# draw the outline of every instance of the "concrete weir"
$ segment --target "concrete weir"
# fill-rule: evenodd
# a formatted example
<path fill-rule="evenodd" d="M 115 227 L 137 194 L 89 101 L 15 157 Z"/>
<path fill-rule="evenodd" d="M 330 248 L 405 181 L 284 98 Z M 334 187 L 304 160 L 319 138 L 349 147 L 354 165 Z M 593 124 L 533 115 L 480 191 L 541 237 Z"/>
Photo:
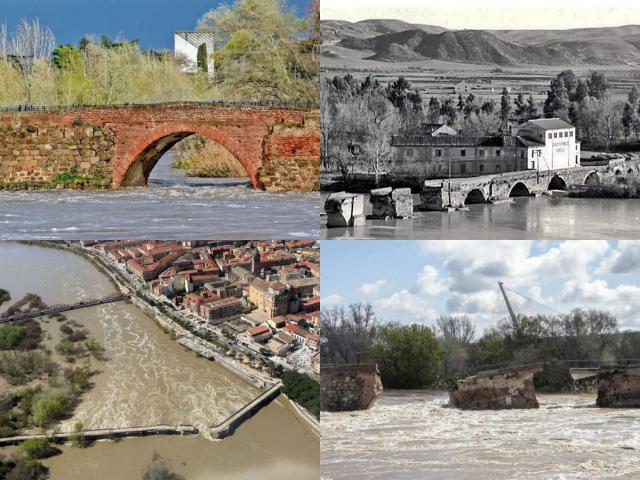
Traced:
<path fill-rule="evenodd" d="M 598 407 L 613 408 L 640 408 L 640 366 L 636 367 L 617 367 L 601 368 L 598 372 L 599 379 L 597 397 L 596 403 Z"/>
<path fill-rule="evenodd" d="M 103 429 L 85 430 L 81 432 L 48 433 L 42 434 L 24 435 L 4 438 L 0 438 L 0 446 L 4 446 L 20 444 L 24 441 L 34 439 L 45 439 L 61 441 L 66 441 L 70 440 L 75 436 L 82 435 L 86 441 L 90 441 L 128 437 L 158 435 L 195 435 L 199 433 L 196 427 L 189 425 L 179 425 L 175 426 L 165 425 L 155 425 L 153 426 L 145 426 L 114 429 Z"/>
<path fill-rule="evenodd" d="M 383 391 L 383 387 L 376 364 L 353 364 L 351 365 L 341 365 L 321 366 L 321 410 L 328 411 L 343 411 L 364 410 L 370 408 Z"/>
<path fill-rule="evenodd" d="M 539 408 L 539 404 L 536 397 L 533 376 L 543 370 L 543 363 L 480 372 L 464 379 L 457 381 L 455 386 L 449 392 L 450 401 L 453 406 L 462 409 L 478 410 L 517 409 Z"/>

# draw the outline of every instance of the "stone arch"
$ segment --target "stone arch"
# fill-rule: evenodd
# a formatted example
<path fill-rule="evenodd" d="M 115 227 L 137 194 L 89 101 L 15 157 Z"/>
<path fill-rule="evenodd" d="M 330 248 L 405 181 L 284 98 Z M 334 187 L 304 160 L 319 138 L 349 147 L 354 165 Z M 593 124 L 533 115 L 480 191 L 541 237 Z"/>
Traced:
<path fill-rule="evenodd" d="M 468 192 L 465 198 L 465 205 L 472 204 L 487 203 L 484 193 L 480 189 L 476 188 Z"/>
<path fill-rule="evenodd" d="M 551 180 L 549 184 L 547 189 L 550 190 L 568 190 L 567 185 L 565 181 L 562 177 L 558 175 L 554 175 Z"/>
<path fill-rule="evenodd" d="M 147 181 L 152 170 L 160 158 L 178 142 L 194 134 L 199 134 L 216 142 L 229 151 L 239 162 L 247 173 L 252 185 L 256 189 L 264 189 L 259 177 L 259 172 L 261 165 L 261 159 L 251 157 L 238 140 L 229 136 L 225 132 L 213 125 L 187 122 L 164 124 L 152 129 L 127 147 L 114 169 L 113 187 L 146 185 Z"/>
<path fill-rule="evenodd" d="M 614 175 L 622 175 L 622 169 L 620 168 L 616 168 L 614 171 Z"/>
<path fill-rule="evenodd" d="M 632 174 L 633 176 L 634 172 L 633 168 L 631 168 L 631 167 L 627 170 L 627 174 Z"/>
<path fill-rule="evenodd" d="M 584 183 L 586 185 L 599 185 L 601 182 L 600 176 L 596 170 L 589 172 L 585 178 Z"/>
<path fill-rule="evenodd" d="M 509 197 L 513 197 L 530 196 L 530 192 L 527 186 L 522 182 L 517 182 L 511 189 L 509 195 Z"/>

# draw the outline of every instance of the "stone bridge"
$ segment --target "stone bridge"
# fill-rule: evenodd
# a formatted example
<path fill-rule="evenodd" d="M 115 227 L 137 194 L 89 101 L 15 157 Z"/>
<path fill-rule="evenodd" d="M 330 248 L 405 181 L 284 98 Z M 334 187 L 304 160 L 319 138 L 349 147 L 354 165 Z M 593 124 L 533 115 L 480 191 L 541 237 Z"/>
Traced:
<path fill-rule="evenodd" d="M 599 184 L 606 176 L 621 175 L 640 175 L 640 165 L 637 160 L 626 161 L 620 160 L 604 166 L 577 167 L 566 169 L 543 171 L 538 172 L 531 170 L 463 178 L 455 178 L 451 180 L 426 180 L 421 193 L 422 199 L 422 210 L 441 210 L 450 207 L 459 208 L 469 204 L 484 203 L 491 203 L 512 197 L 536 195 L 548 190 L 567 190 L 570 185 L 582 185 Z"/>
<path fill-rule="evenodd" d="M 163 155 L 179 141 L 193 134 L 199 134 L 216 142 L 232 153 L 245 170 L 254 188 L 274 191 L 319 189 L 319 114 L 317 110 L 216 102 L 74 107 L 42 107 L 34 111 L 0 110 L 0 182 L 4 187 L 31 188 L 50 188 L 53 180 L 71 171 L 77 177 L 93 180 L 85 185 L 107 188 L 145 185 L 154 166 Z"/>

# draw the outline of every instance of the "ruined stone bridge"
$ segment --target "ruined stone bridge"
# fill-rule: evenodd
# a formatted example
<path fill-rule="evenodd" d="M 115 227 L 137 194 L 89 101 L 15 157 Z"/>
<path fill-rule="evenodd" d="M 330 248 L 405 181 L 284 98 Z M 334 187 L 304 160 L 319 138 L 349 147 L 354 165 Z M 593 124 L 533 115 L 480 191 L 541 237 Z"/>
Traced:
<path fill-rule="evenodd" d="M 179 141 L 193 134 L 199 134 L 216 142 L 229 151 L 244 168 L 254 188 L 274 191 L 319 189 L 319 115 L 318 110 L 249 104 L 206 102 L 164 104 L 44 108 L 39 111 L 0 110 L 0 185 L 21 188 L 50 188 L 54 179 L 70 172 L 79 177 L 92 180 L 87 186 L 110 188 L 145 185 L 154 166 L 163 155 Z"/>
<path fill-rule="evenodd" d="M 536 195 L 548 190 L 567 190 L 570 185 L 587 185 L 598 184 L 606 177 L 616 175 L 640 175 L 640 165 L 637 160 L 626 161 L 621 160 L 605 166 L 576 167 L 565 169 L 542 171 L 531 170 L 462 178 L 455 178 L 451 180 L 426 180 L 421 193 L 422 199 L 422 208 L 426 210 L 441 210 L 450 207 L 459 208 L 469 204 L 484 203 L 491 203 L 513 197 Z"/>

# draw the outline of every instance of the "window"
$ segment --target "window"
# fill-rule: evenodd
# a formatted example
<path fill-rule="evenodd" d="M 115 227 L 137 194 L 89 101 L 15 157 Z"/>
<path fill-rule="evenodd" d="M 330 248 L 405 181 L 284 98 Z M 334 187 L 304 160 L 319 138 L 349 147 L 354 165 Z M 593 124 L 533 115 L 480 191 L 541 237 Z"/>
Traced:
<path fill-rule="evenodd" d="M 520 152 L 520 158 L 523 159 L 525 158 L 525 152 L 526 151 L 522 150 Z"/>
<path fill-rule="evenodd" d="M 484 157 L 485 155 L 485 151 L 482 149 L 480 149 L 478 150 L 478 154 L 480 157 Z"/>
<path fill-rule="evenodd" d="M 552 133 L 548 133 L 548 138 L 551 139 L 552 137 Z"/>
<path fill-rule="evenodd" d="M 574 134 L 573 130 L 569 132 L 569 136 L 572 137 L 574 136 Z"/>
<path fill-rule="evenodd" d="M 564 136 L 565 138 L 569 136 L 569 132 L 564 132 Z"/>
<path fill-rule="evenodd" d="M 498 164 L 495 165 L 495 170 L 496 172 L 500 172 L 501 168 L 502 167 Z"/>
<path fill-rule="evenodd" d="M 414 152 L 412 148 L 407 148 L 406 151 L 406 157 L 412 157 Z"/>
<path fill-rule="evenodd" d="M 435 156 L 437 157 L 441 157 L 442 155 L 442 150 L 440 149 L 436 149 L 435 152 Z"/>
<path fill-rule="evenodd" d="M 536 166 L 535 168 L 535 161 L 532 161 L 531 164 L 531 169 L 534 170 L 535 170 Z"/>
<path fill-rule="evenodd" d="M 558 138 L 558 134 L 559 133 L 555 132 L 554 131 L 553 138 Z"/>
<path fill-rule="evenodd" d="M 501 150 L 496 150 L 495 153 L 496 156 L 499 157 L 501 156 Z"/>
<path fill-rule="evenodd" d="M 466 172 L 466 164 L 461 164 L 460 167 L 460 172 L 461 174 L 465 174 Z"/>
<path fill-rule="evenodd" d="M 483 172 L 484 170 L 484 164 L 480 164 L 479 167 L 479 172 Z"/>
<path fill-rule="evenodd" d="M 460 154 L 460 155 L 464 157 L 465 155 L 466 157 L 466 151 L 465 149 L 461 149 Z"/>

